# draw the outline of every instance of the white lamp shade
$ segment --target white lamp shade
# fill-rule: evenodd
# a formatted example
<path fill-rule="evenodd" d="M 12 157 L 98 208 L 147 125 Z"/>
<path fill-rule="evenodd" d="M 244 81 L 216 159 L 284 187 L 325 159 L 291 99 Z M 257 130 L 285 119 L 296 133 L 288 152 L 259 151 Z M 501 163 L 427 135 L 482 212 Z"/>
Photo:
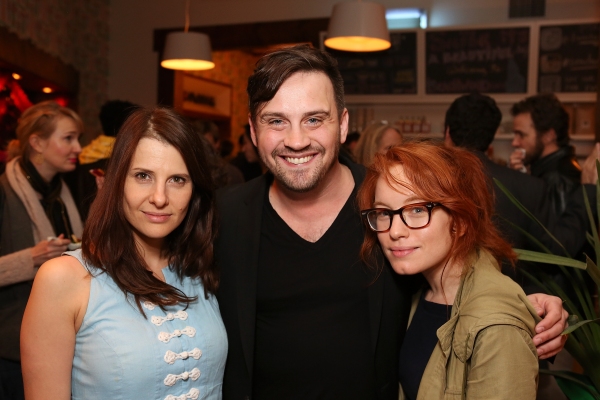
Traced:
<path fill-rule="evenodd" d="M 389 33 L 385 16 L 385 7 L 381 4 L 370 2 L 365 2 L 354 1 L 335 4 L 333 10 L 329 23 L 327 38 L 324 43 L 328 47 L 339 50 L 358 52 L 365 52 L 386 50 L 391 46 L 390 41 Z"/>
<path fill-rule="evenodd" d="M 167 35 L 161 66 L 165 68 L 179 70 L 205 70 L 214 68 L 215 64 L 212 61 L 211 47 L 209 38 L 206 34 L 195 32 L 172 32 Z"/>

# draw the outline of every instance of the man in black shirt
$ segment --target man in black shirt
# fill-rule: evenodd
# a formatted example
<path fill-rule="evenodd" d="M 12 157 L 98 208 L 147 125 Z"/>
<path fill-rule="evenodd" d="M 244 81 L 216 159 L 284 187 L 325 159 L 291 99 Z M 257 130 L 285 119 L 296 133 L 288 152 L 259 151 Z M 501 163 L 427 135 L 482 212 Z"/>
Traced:
<path fill-rule="evenodd" d="M 406 326 L 411 293 L 410 278 L 397 276 L 381 259 L 381 270 L 364 265 L 358 256 L 364 228 L 355 201 L 355 194 L 364 177 L 365 169 L 338 154 L 348 132 L 348 113 L 344 104 L 343 83 L 335 61 L 326 53 L 304 45 L 276 51 L 262 58 L 248 82 L 251 134 L 263 162 L 270 172 L 245 184 L 221 190 L 218 197 L 220 232 L 215 248 L 217 261 L 222 269 L 218 297 L 222 316 L 227 330 L 229 347 L 223 387 L 223 399 L 398 399 L 398 351 Z M 535 337 L 542 342 L 555 337 L 538 350 L 549 356 L 562 349 L 562 340 L 556 337 L 565 325 L 559 298 L 542 297 L 538 307 L 547 309 L 546 331 Z"/>

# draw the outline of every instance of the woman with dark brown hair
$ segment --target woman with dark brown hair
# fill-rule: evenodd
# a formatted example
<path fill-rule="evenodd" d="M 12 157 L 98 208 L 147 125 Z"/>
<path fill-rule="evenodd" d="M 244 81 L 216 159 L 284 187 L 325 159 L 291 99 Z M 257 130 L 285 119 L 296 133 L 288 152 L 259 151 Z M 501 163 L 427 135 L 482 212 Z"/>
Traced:
<path fill-rule="evenodd" d="M 499 265 L 502 259 L 514 262 L 516 256 L 508 243 L 502 239 L 491 219 L 494 204 L 483 167 L 476 156 L 464 150 L 427 143 L 408 143 L 391 149 L 384 155 L 377 155 L 357 196 L 368 228 L 360 254 L 369 262 L 376 259 L 377 253 L 383 253 L 397 274 L 408 275 L 421 274 L 425 279 L 424 289 L 414 297 L 409 326 L 400 351 L 400 383 L 405 399 L 429 400 L 454 398 L 469 399 L 536 399 L 538 359 L 533 341 L 536 313 L 517 284 L 500 272 Z"/>
<path fill-rule="evenodd" d="M 83 234 L 82 249 L 45 263 L 38 273 L 24 318 L 21 350 L 27 399 L 159 398 L 163 399 L 206 398 L 219 400 L 228 344 L 214 293 L 218 285 L 218 277 L 212 260 L 215 231 L 214 196 L 210 168 L 194 131 L 173 111 L 158 108 L 135 110 L 118 133 L 103 186 L 93 204 Z"/>

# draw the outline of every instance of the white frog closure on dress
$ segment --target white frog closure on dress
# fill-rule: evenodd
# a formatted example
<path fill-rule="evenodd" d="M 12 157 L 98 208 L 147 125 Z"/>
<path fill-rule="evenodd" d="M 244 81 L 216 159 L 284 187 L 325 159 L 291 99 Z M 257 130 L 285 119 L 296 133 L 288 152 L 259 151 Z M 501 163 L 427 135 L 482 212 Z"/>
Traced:
<path fill-rule="evenodd" d="M 146 318 L 140 312 L 131 296 L 126 297 L 109 276 L 90 266 L 85 266 L 92 274 L 88 307 L 76 339 L 72 378 L 72 399 L 77 400 L 109 399 L 113 400 L 145 399 L 168 400 L 206 399 L 221 400 L 222 381 L 227 351 L 227 339 L 215 296 L 210 295 L 206 300 L 201 282 L 185 277 L 182 282 L 170 268 L 162 269 L 166 282 L 180 290 L 188 296 L 196 296 L 197 300 L 188 306 L 178 305 L 163 309 L 147 301 L 141 302 Z M 81 251 L 67 252 L 82 262 Z"/>

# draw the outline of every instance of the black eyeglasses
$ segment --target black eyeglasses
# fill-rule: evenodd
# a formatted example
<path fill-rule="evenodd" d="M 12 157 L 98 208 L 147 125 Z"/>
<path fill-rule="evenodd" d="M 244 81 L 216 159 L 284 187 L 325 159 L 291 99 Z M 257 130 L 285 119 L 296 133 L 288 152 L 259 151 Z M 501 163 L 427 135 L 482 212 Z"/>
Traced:
<path fill-rule="evenodd" d="M 389 230 L 392 225 L 394 215 L 399 214 L 403 222 L 408 228 L 415 229 L 423 228 L 429 225 L 431 218 L 432 209 L 441 205 L 440 203 L 428 202 L 407 205 L 396 210 L 392 210 L 383 208 L 378 208 L 362 210 L 361 214 L 366 220 L 370 228 L 376 232 L 384 232 Z"/>

